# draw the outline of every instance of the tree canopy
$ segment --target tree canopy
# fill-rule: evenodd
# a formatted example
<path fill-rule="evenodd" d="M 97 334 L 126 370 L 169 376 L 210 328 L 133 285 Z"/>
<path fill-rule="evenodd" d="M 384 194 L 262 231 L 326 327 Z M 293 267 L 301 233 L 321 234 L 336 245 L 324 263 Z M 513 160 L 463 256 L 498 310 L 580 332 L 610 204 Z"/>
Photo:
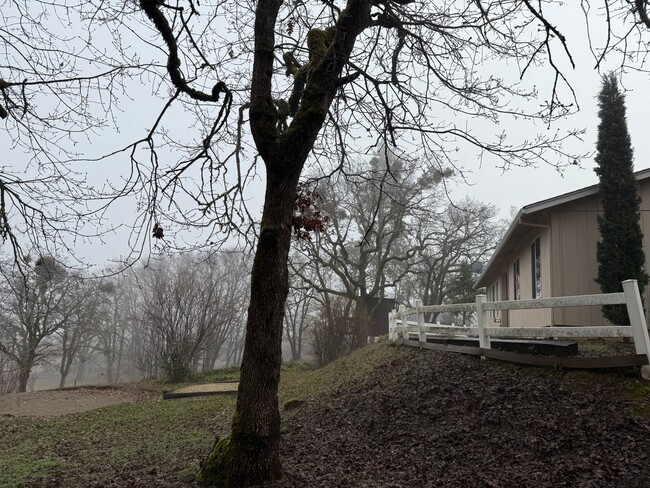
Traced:
<path fill-rule="evenodd" d="M 290 140 L 314 140 L 309 163 L 325 176 L 348 165 L 350 160 L 381 144 L 400 157 L 419 155 L 434 172 L 448 166 L 463 166 L 455 157 L 458 148 L 475 148 L 475 153 L 501 166 L 547 163 L 558 166 L 573 161 L 574 154 L 562 154 L 560 143 L 575 134 L 544 134 L 519 140 L 498 129 L 485 136 L 478 121 L 490 124 L 504 118 L 556 120 L 576 107 L 559 74 L 556 87 L 520 83 L 518 78 L 543 61 L 546 49 L 563 49 L 561 39 L 535 15 L 540 13 L 528 2 L 502 1 L 492 3 L 449 1 L 437 6 L 417 1 L 404 6 L 393 2 L 350 3 L 345 18 L 347 43 L 336 77 L 328 72 L 335 65 L 319 63 L 330 79 L 329 103 L 322 114 L 324 129 L 307 136 L 299 121 L 313 113 L 300 108 L 315 86 L 317 66 L 346 2 L 264 2 L 256 3 L 176 0 L 172 2 L 144 1 L 5 1 L 1 15 L 4 33 L 0 42 L 7 61 L 0 71 L 0 103 L 6 115 L 3 139 L 17 164 L 4 166 L 0 175 L 0 195 L 5 205 L 1 222 L 6 239 L 22 233 L 39 246 L 60 246 L 50 254 L 62 254 L 69 235 L 108 236 L 120 226 L 132 229 L 124 235 L 133 249 L 146 249 L 156 228 L 164 228 L 164 245 L 174 249 L 193 242 L 214 245 L 233 233 L 251 237 L 259 204 L 245 189 L 253 183 L 256 194 L 264 171 L 259 156 L 290 148 Z M 249 87 L 264 72 L 267 124 L 248 131 L 247 122 L 263 109 Z M 494 67 L 511 59 L 526 60 L 518 69 L 497 78 Z M 272 41 L 266 66 L 254 55 L 262 36 Z M 106 218 L 109 202 L 126 218 L 118 224 Z M 267 20 L 274 19 L 274 25 L 256 25 L 255 4 Z M 201 240 L 187 237 L 189 228 L 202 228 Z M 356 42 L 347 34 L 350 29 L 358 29 Z M 24 245 L 19 239 L 12 239 L 14 246 Z"/>

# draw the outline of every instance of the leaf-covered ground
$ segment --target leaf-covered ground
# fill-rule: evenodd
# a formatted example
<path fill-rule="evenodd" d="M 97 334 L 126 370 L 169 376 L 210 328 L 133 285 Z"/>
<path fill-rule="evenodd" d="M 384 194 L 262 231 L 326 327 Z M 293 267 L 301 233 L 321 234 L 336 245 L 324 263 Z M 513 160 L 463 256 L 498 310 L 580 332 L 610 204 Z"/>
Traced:
<path fill-rule="evenodd" d="M 275 488 L 333 487 L 646 487 L 650 486 L 650 384 L 629 373 L 583 373 L 527 368 L 455 354 L 399 348 L 383 343 L 356 352 L 352 356 L 315 372 L 298 364 L 284 369 L 280 399 L 285 406 L 282 449 L 285 478 L 269 485 Z M 214 397 L 165 401 L 156 398 L 53 418 L 0 417 L 0 487 L 189 487 L 201 459 L 209 452 L 215 436 L 227 433 L 235 397 Z M 205 382 L 235 378 L 204 378 Z M 158 385 L 160 391 L 169 385 Z"/>
<path fill-rule="evenodd" d="M 285 423 L 283 445 L 286 476 L 276 487 L 617 487 L 635 488 L 650 487 L 650 390 L 647 382 L 619 373 L 564 372 L 521 367 L 454 354 L 411 350 L 408 354 L 384 363 L 362 380 L 306 405 Z"/>

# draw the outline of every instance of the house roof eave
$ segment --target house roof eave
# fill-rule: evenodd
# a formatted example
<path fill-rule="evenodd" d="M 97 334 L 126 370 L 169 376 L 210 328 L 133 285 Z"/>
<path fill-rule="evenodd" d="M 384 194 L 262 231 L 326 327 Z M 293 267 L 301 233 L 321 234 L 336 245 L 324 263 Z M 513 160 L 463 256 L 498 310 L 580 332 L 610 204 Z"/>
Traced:
<path fill-rule="evenodd" d="M 525 208 L 524 206 L 517 214 L 497 247 L 492 254 L 483 271 L 473 285 L 474 289 L 480 288 L 488 285 L 484 282 L 489 274 L 490 269 L 501 253 L 506 246 L 510 238 L 519 224 L 522 216 L 526 214 Z"/>

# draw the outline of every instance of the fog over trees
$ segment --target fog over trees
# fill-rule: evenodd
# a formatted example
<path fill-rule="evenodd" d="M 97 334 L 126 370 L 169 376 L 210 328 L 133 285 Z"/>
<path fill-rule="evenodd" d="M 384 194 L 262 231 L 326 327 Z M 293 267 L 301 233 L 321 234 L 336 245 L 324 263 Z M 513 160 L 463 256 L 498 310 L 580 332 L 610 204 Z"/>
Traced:
<path fill-rule="evenodd" d="M 25 391 L 31 374 L 37 369 L 60 373 L 59 387 L 70 385 L 69 376 L 74 373 L 74 384 L 113 384 L 127 380 L 164 376 L 171 381 L 186 381 L 192 372 L 212 369 L 219 365 L 239 365 L 248 298 L 250 259 L 237 251 L 210 255 L 190 254 L 153 260 L 146 266 L 138 266 L 123 274 L 101 279 L 69 273 L 51 257 L 44 259 L 45 265 L 36 265 L 34 274 L 24 276 L 17 271 L 0 284 L 3 307 L 0 318 L 0 391 Z"/>
<path fill-rule="evenodd" d="M 308 238 L 296 240 L 289 258 L 292 275 L 285 326 L 285 337 L 294 343 L 296 334 L 311 326 L 310 342 L 318 362 L 326 363 L 363 344 L 369 333 L 369 316 L 384 298 L 396 299 L 399 303 L 413 305 L 418 298 L 429 304 L 443 304 L 461 300 L 474 301 L 472 264 L 484 263 L 502 235 L 494 206 L 467 199 L 455 200 L 446 192 L 446 186 L 455 176 L 450 168 L 431 175 L 420 169 L 421 165 L 394 160 L 387 162 L 378 156 L 368 161 L 352 164 L 347 175 L 329 179 L 326 186 L 316 185 L 317 205 L 326 220 L 324 229 Z M 303 317 L 303 327 L 297 327 L 297 314 Z"/>

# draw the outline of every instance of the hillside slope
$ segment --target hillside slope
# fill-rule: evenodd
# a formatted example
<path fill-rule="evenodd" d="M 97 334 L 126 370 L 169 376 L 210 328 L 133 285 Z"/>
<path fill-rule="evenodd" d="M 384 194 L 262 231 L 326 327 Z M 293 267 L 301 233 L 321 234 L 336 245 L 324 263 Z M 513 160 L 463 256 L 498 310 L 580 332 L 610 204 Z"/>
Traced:
<path fill-rule="evenodd" d="M 352 355 L 317 371 L 300 364 L 283 367 L 280 395 L 283 406 L 283 479 L 269 485 L 274 488 L 493 487 L 594 487 L 650 488 L 650 384 L 629 373 L 583 373 L 521 367 L 462 355 L 396 347 L 384 342 L 355 351 Z M 142 400 L 81 413 L 49 418 L 17 417 L 0 413 L 0 488 L 97 488 L 192 487 L 195 473 L 216 439 L 228 433 L 236 398 L 220 396 L 162 401 L 159 392 L 171 385 L 130 385 L 143 391 Z M 208 381 L 223 379 L 223 370 L 198 379 Z"/>
<path fill-rule="evenodd" d="M 590 373 L 557 371 L 523 367 L 461 355 L 401 348 L 380 343 L 330 368 L 339 369 L 337 382 L 340 386 L 327 394 L 315 397 L 285 419 L 283 446 L 285 478 L 273 487 L 584 487 L 650 488 L 650 399 L 648 383 L 625 372 Z M 377 367 L 345 385 L 343 371 L 358 371 L 366 362 L 375 363 Z"/>

